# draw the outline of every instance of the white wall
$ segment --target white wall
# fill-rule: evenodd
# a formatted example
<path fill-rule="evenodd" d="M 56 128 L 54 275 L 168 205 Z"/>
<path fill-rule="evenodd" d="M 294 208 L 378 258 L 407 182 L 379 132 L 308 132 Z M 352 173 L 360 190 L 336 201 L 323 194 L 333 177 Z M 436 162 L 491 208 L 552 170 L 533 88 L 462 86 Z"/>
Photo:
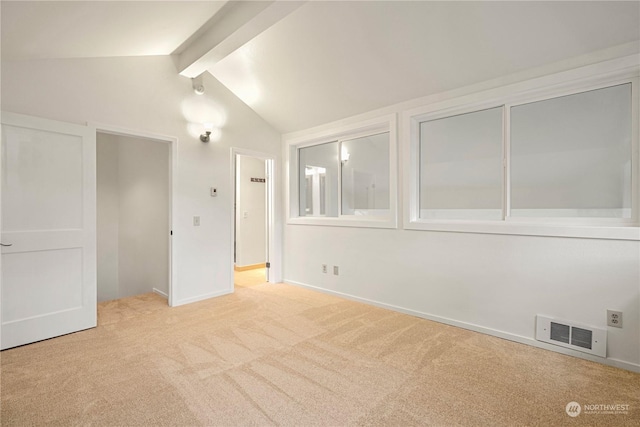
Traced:
<path fill-rule="evenodd" d="M 251 178 L 265 178 L 265 160 L 246 156 L 238 156 L 237 181 L 237 194 L 236 198 L 237 204 L 236 221 L 236 266 L 242 267 L 266 262 L 266 182 L 251 182 Z"/>
<path fill-rule="evenodd" d="M 119 252 L 119 233 L 118 229 L 119 215 L 118 160 L 118 144 L 100 140 L 105 136 L 98 135 L 96 151 L 97 163 L 97 225 L 97 297 L 99 302 L 111 300 L 119 298 L 118 268 Z"/>
<path fill-rule="evenodd" d="M 401 221 L 398 229 L 383 229 L 302 225 L 296 224 L 285 225 L 284 244 L 286 256 L 284 266 L 284 281 L 347 296 L 451 324 L 633 370 L 640 371 L 640 241 L 445 232 L 403 230 Z M 537 313 L 608 329 L 608 356 L 603 359 L 535 341 L 535 317 Z M 394 112 L 398 113 L 400 150 L 407 150 L 407 126 L 401 113 L 430 101 L 451 98 L 446 93 L 432 98 L 412 101 L 285 136 L 285 140 L 300 138 L 307 134 L 315 134 Z M 624 311 L 624 329 L 606 327 L 606 309 Z M 340 276 L 333 276 L 331 266 L 339 266 Z M 322 274 L 321 264 L 329 265 L 329 273 Z M 401 193 L 398 207 L 406 207 Z M 510 88 L 506 86 L 498 92 L 508 94 Z"/>
<path fill-rule="evenodd" d="M 451 321 L 459 322 L 516 338 L 533 339 L 535 314 L 544 314 L 606 328 L 605 311 L 609 308 L 623 310 L 626 324 L 623 329 L 609 328 L 609 357 L 637 366 L 640 359 L 639 335 L 639 311 L 640 243 L 627 241 L 498 235 L 291 225 L 285 228 L 285 281 L 313 286 Z M 340 266 L 340 275 L 322 274 L 321 264 Z"/>
<path fill-rule="evenodd" d="M 210 75 L 205 74 L 206 94 L 200 97 L 194 94 L 189 79 L 179 76 L 170 57 L 162 56 L 141 57 L 15 61 L 2 60 L 1 68 L 2 110 L 76 123 L 96 122 L 146 132 L 177 137 L 177 167 L 174 190 L 173 243 L 175 256 L 176 294 L 173 302 L 178 305 L 232 291 L 232 210 L 233 192 L 230 152 L 232 146 L 263 152 L 280 158 L 280 135 Z M 222 129 L 207 145 L 198 140 L 199 129 L 189 128 L 189 122 L 213 121 Z M 218 187 L 218 196 L 214 199 L 208 194 L 211 186 Z M 194 227 L 192 217 L 201 216 L 201 227 Z M 279 191 L 274 202 L 280 211 Z M 280 224 L 276 222 L 276 230 L 281 230 Z"/>
<path fill-rule="evenodd" d="M 169 143 L 98 133 L 97 144 L 98 252 L 98 302 L 156 291 L 169 294 Z"/>
<path fill-rule="evenodd" d="M 160 142 L 119 137 L 114 137 L 118 140 L 119 150 L 119 192 L 120 196 L 119 237 L 119 293 L 121 297 L 151 292 L 155 289 L 167 294 L 169 279 L 169 160 L 169 144 Z"/>

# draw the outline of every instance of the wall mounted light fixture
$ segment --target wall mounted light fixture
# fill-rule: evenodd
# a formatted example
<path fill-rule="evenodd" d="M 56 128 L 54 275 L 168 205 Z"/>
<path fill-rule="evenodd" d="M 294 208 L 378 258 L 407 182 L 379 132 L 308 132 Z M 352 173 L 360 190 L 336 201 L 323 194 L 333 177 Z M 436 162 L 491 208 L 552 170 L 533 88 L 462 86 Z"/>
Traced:
<path fill-rule="evenodd" d="M 341 149 L 341 160 L 342 164 L 345 164 L 350 158 L 350 153 L 348 152 L 346 147 L 342 146 Z"/>
<path fill-rule="evenodd" d="M 214 126 L 210 123 L 206 123 L 202 126 L 204 126 L 204 133 L 200 135 L 200 139 L 201 141 L 206 143 L 210 141 L 210 136 L 212 132 Z"/>
<path fill-rule="evenodd" d="M 205 93 L 205 88 L 203 84 L 203 78 L 201 74 L 200 76 L 191 79 L 192 81 L 192 87 L 195 93 L 199 95 L 201 95 Z"/>

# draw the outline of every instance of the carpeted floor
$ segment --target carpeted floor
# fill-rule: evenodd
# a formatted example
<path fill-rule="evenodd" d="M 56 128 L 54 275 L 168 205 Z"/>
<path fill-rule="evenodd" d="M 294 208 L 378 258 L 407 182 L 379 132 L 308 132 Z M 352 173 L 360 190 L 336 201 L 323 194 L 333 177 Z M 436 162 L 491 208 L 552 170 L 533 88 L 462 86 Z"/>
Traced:
<path fill-rule="evenodd" d="M 609 367 L 287 285 L 264 284 L 237 288 L 235 294 L 171 309 L 160 296 L 149 294 L 100 304 L 97 328 L 2 352 L 1 422 L 3 426 L 61 425 L 156 426 L 216 425 L 220 426 L 275 425 L 306 426 L 380 425 L 393 426 L 428 425 L 448 426 L 581 425 L 640 425 L 640 375 Z M 581 414 L 573 419 L 566 414 L 565 407 L 571 401 L 587 404 L 629 404 L 628 414 Z"/>

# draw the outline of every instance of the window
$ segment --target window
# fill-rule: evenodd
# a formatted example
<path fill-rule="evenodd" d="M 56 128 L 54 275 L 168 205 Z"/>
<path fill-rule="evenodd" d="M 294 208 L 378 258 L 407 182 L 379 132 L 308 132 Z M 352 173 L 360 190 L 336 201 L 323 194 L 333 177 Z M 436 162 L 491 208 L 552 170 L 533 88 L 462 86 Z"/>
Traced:
<path fill-rule="evenodd" d="M 566 217 L 631 218 L 631 83 L 511 107 L 511 140 L 510 144 L 511 178 L 511 217 Z"/>
<path fill-rule="evenodd" d="M 547 91 L 547 96 L 517 93 L 510 98 L 494 99 L 491 104 L 482 104 L 439 111 L 431 107 L 406 112 L 405 116 L 409 125 L 410 143 L 406 161 L 411 167 L 407 173 L 409 194 L 406 228 L 433 230 L 545 235 L 567 235 L 579 237 L 628 238 L 636 241 L 640 235 L 631 228 L 638 225 L 638 201 L 636 195 L 638 183 L 637 132 L 637 108 L 636 79 L 627 79 L 589 88 L 585 86 L 562 93 Z"/>
<path fill-rule="evenodd" d="M 290 208 L 288 222 L 294 224 L 330 225 L 376 227 L 396 227 L 396 219 L 395 134 L 395 115 L 348 128 L 338 132 L 327 132 L 325 136 L 317 136 L 309 140 L 301 139 L 288 142 L 289 150 L 290 177 L 289 188 Z"/>
<path fill-rule="evenodd" d="M 381 216 L 388 215 L 390 203 L 389 190 L 389 163 L 388 159 L 389 145 L 389 132 L 343 141 L 341 147 L 341 172 L 342 202 L 341 211 L 343 215 L 370 215 Z"/>
<path fill-rule="evenodd" d="M 420 122 L 420 218 L 435 219 L 457 219 L 502 220 L 502 150 L 503 108 L 499 107 L 480 111 L 428 121 Z"/>
<path fill-rule="evenodd" d="M 300 197 L 300 216 L 338 216 L 338 174 L 337 153 L 338 141 L 301 148 L 298 152 L 299 157 Z"/>

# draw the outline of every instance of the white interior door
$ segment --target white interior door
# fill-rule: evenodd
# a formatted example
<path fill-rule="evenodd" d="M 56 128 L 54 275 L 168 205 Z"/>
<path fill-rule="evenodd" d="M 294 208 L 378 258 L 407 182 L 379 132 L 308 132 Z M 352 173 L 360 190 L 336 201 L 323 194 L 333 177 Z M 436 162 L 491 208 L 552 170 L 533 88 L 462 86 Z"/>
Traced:
<path fill-rule="evenodd" d="M 10 113 L 2 113 L 2 149 L 1 240 L 2 244 L 1 303 L 1 348 L 5 349 L 97 326 L 96 287 L 96 197 L 95 132 L 87 127 Z"/>

